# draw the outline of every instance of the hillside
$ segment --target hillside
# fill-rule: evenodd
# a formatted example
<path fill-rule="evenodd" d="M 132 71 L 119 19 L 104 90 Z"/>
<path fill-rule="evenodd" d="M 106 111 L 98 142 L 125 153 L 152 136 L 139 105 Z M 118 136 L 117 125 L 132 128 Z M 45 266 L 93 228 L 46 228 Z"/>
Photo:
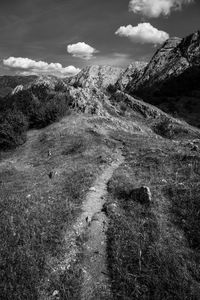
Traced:
<path fill-rule="evenodd" d="M 114 84 L 124 73 L 127 78 L 127 71 L 117 70 L 99 78 L 91 67 L 75 78 L 63 81 L 52 78 L 40 78 L 5 98 L 1 104 L 0 129 L 1 144 L 0 163 L 1 261 L 1 299 L 5 300 L 104 299 L 198 299 L 200 295 L 199 236 L 199 193 L 200 131 L 184 122 L 176 119 L 155 107 L 118 90 L 106 89 L 110 84 Z"/>
<path fill-rule="evenodd" d="M 138 96 L 146 101 L 159 107 L 167 112 L 175 115 L 186 120 L 186 121 L 195 126 L 200 126 L 199 120 L 200 112 L 200 103 L 199 99 L 200 91 L 199 83 L 200 77 L 200 32 L 198 31 L 182 39 L 178 38 L 172 38 L 166 41 L 155 54 L 144 70 L 141 76 L 132 79 L 126 86 L 126 90 L 129 94 Z"/>
<path fill-rule="evenodd" d="M 25 85 L 30 83 L 34 81 L 37 77 L 38 76 L 0 76 L 0 97 L 3 97 L 9 94 L 16 86 L 21 85 Z"/>

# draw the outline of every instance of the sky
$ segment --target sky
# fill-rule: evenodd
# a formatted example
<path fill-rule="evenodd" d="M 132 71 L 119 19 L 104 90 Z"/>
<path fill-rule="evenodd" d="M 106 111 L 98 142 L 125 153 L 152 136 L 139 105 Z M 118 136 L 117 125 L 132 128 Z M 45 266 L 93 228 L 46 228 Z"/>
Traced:
<path fill-rule="evenodd" d="M 50 74 L 60 76 L 68 76 L 77 74 L 84 66 L 98 64 L 125 67 L 135 60 L 148 61 L 156 50 L 167 39 L 174 36 L 184 37 L 200 29 L 200 0 L 189 0 L 0 0 L 0 75 L 9 75 Z"/>

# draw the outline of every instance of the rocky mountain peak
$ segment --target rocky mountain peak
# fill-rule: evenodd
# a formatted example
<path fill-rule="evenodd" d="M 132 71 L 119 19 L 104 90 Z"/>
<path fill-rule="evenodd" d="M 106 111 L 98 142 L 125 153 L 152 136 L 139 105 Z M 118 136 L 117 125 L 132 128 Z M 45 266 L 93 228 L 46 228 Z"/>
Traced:
<path fill-rule="evenodd" d="M 72 85 L 84 88 L 92 87 L 99 88 L 106 88 L 110 84 L 115 84 L 119 78 L 123 71 L 123 69 L 118 67 L 106 66 L 93 65 L 85 68 L 79 73 L 75 76 L 69 79 L 68 82 L 71 86 Z"/>
<path fill-rule="evenodd" d="M 182 55 L 187 58 L 188 62 L 193 65 L 199 65 L 200 63 L 200 31 L 196 31 L 196 32 L 190 35 L 183 39 L 179 46 L 180 50 Z"/>
<path fill-rule="evenodd" d="M 132 81 L 128 83 L 127 89 L 129 92 L 134 93 L 141 90 L 153 89 L 157 89 L 163 83 L 172 78 L 179 76 L 189 68 L 191 67 L 200 65 L 200 31 L 198 31 L 193 34 L 183 39 L 176 37 L 171 38 L 166 41 L 157 51 L 145 69 L 145 70 L 138 80 L 138 78 L 133 77 Z"/>
<path fill-rule="evenodd" d="M 164 42 L 164 43 L 160 48 L 158 51 L 158 52 L 162 51 L 171 50 L 178 46 L 181 43 L 182 39 L 178 37 L 172 37 L 170 38 Z"/>

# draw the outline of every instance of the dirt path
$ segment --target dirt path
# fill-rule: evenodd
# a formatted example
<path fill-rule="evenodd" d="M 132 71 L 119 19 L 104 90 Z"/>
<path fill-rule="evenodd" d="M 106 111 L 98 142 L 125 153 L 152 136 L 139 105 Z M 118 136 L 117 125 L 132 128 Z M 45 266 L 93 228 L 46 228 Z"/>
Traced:
<path fill-rule="evenodd" d="M 107 167 L 99 178 L 95 181 L 93 186 L 88 193 L 86 199 L 83 204 L 83 212 L 81 216 L 82 221 L 87 223 L 87 241 L 83 244 L 84 253 L 83 264 L 82 268 L 84 276 L 82 287 L 81 296 L 81 300 L 97 299 L 111 299 L 110 287 L 106 262 L 106 240 L 107 218 L 105 214 L 101 211 L 104 203 L 105 203 L 105 198 L 107 191 L 107 183 L 112 176 L 114 171 L 117 169 L 124 160 L 120 149 L 115 154 L 114 160 L 112 164 Z"/>
<path fill-rule="evenodd" d="M 81 252 L 81 264 L 80 268 L 83 273 L 83 279 L 80 293 L 81 297 L 80 300 L 86 300 L 112 299 L 108 274 L 106 259 L 106 239 L 107 219 L 106 215 L 102 212 L 102 208 L 106 200 L 107 188 L 107 184 L 116 169 L 122 164 L 124 160 L 121 149 L 119 147 L 113 154 L 113 162 L 108 165 L 103 171 L 101 175 L 97 178 L 86 195 L 82 205 L 82 212 L 71 229 L 66 231 L 65 238 L 64 255 L 61 260 L 50 263 L 52 271 L 52 273 L 64 274 L 69 269 L 73 268 L 73 264 L 77 259 L 77 254 Z M 41 291 L 40 300 L 51 300 L 60 299 L 57 294 L 58 290 L 53 292 L 58 296 L 47 295 L 45 291 Z M 80 244 L 77 244 L 77 238 L 80 238 Z"/>

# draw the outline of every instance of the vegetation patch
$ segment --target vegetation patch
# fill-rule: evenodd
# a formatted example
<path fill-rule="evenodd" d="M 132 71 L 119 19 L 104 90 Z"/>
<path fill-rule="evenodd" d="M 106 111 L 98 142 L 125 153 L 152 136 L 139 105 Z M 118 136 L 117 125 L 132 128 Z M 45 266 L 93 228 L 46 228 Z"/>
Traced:
<path fill-rule="evenodd" d="M 5 150 L 11 148 L 13 148 L 21 144 L 26 141 L 26 131 L 29 129 L 36 129 L 43 128 L 59 120 L 66 115 L 71 113 L 69 108 L 71 99 L 69 95 L 65 92 L 56 92 L 49 90 L 46 86 L 33 87 L 28 90 L 23 90 L 13 95 L 9 95 L 4 98 L 0 101 L 0 133 L 1 149 Z"/>
<path fill-rule="evenodd" d="M 114 299 L 198 299 L 200 294 L 199 243 L 198 233 L 199 223 L 199 194 L 198 175 L 195 171 L 196 166 L 199 162 L 199 157 L 190 159 L 192 156 L 188 146 L 180 143 L 173 144 L 168 140 L 155 140 L 151 137 L 143 138 L 132 135 L 119 135 L 124 141 L 124 147 L 125 162 L 114 174 L 108 185 L 110 207 L 117 205 L 118 209 L 107 210 L 110 221 L 107 233 L 108 243 L 107 250 L 109 271 L 111 278 Z M 144 185 L 149 187 L 152 192 L 152 203 L 148 206 L 132 200 L 130 191 L 135 185 L 140 186 Z"/>
<path fill-rule="evenodd" d="M 81 211 L 82 201 L 86 193 L 100 171 L 101 164 L 98 158 L 100 152 L 106 157 L 110 155 L 110 149 L 105 145 L 100 137 L 92 139 L 91 134 L 87 132 L 87 126 L 83 123 L 81 128 L 74 126 L 73 116 L 71 122 L 66 118 L 63 122 L 62 132 L 57 124 L 40 132 L 34 130 L 29 141 L 19 149 L 9 154 L 8 161 L 2 165 L 0 176 L 0 237 L 1 243 L 0 247 L 1 289 L 1 298 L 10 300 L 27 299 L 38 299 L 44 293 L 50 297 L 58 290 L 60 299 L 78 299 L 82 274 L 80 268 L 81 257 L 77 255 L 76 260 L 69 269 L 62 270 L 54 273 L 52 267 L 59 270 L 59 265 L 66 253 L 65 236 Z M 66 157 L 62 153 L 66 149 L 70 149 Z M 52 174 L 51 179 L 48 175 L 51 170 Z"/>

